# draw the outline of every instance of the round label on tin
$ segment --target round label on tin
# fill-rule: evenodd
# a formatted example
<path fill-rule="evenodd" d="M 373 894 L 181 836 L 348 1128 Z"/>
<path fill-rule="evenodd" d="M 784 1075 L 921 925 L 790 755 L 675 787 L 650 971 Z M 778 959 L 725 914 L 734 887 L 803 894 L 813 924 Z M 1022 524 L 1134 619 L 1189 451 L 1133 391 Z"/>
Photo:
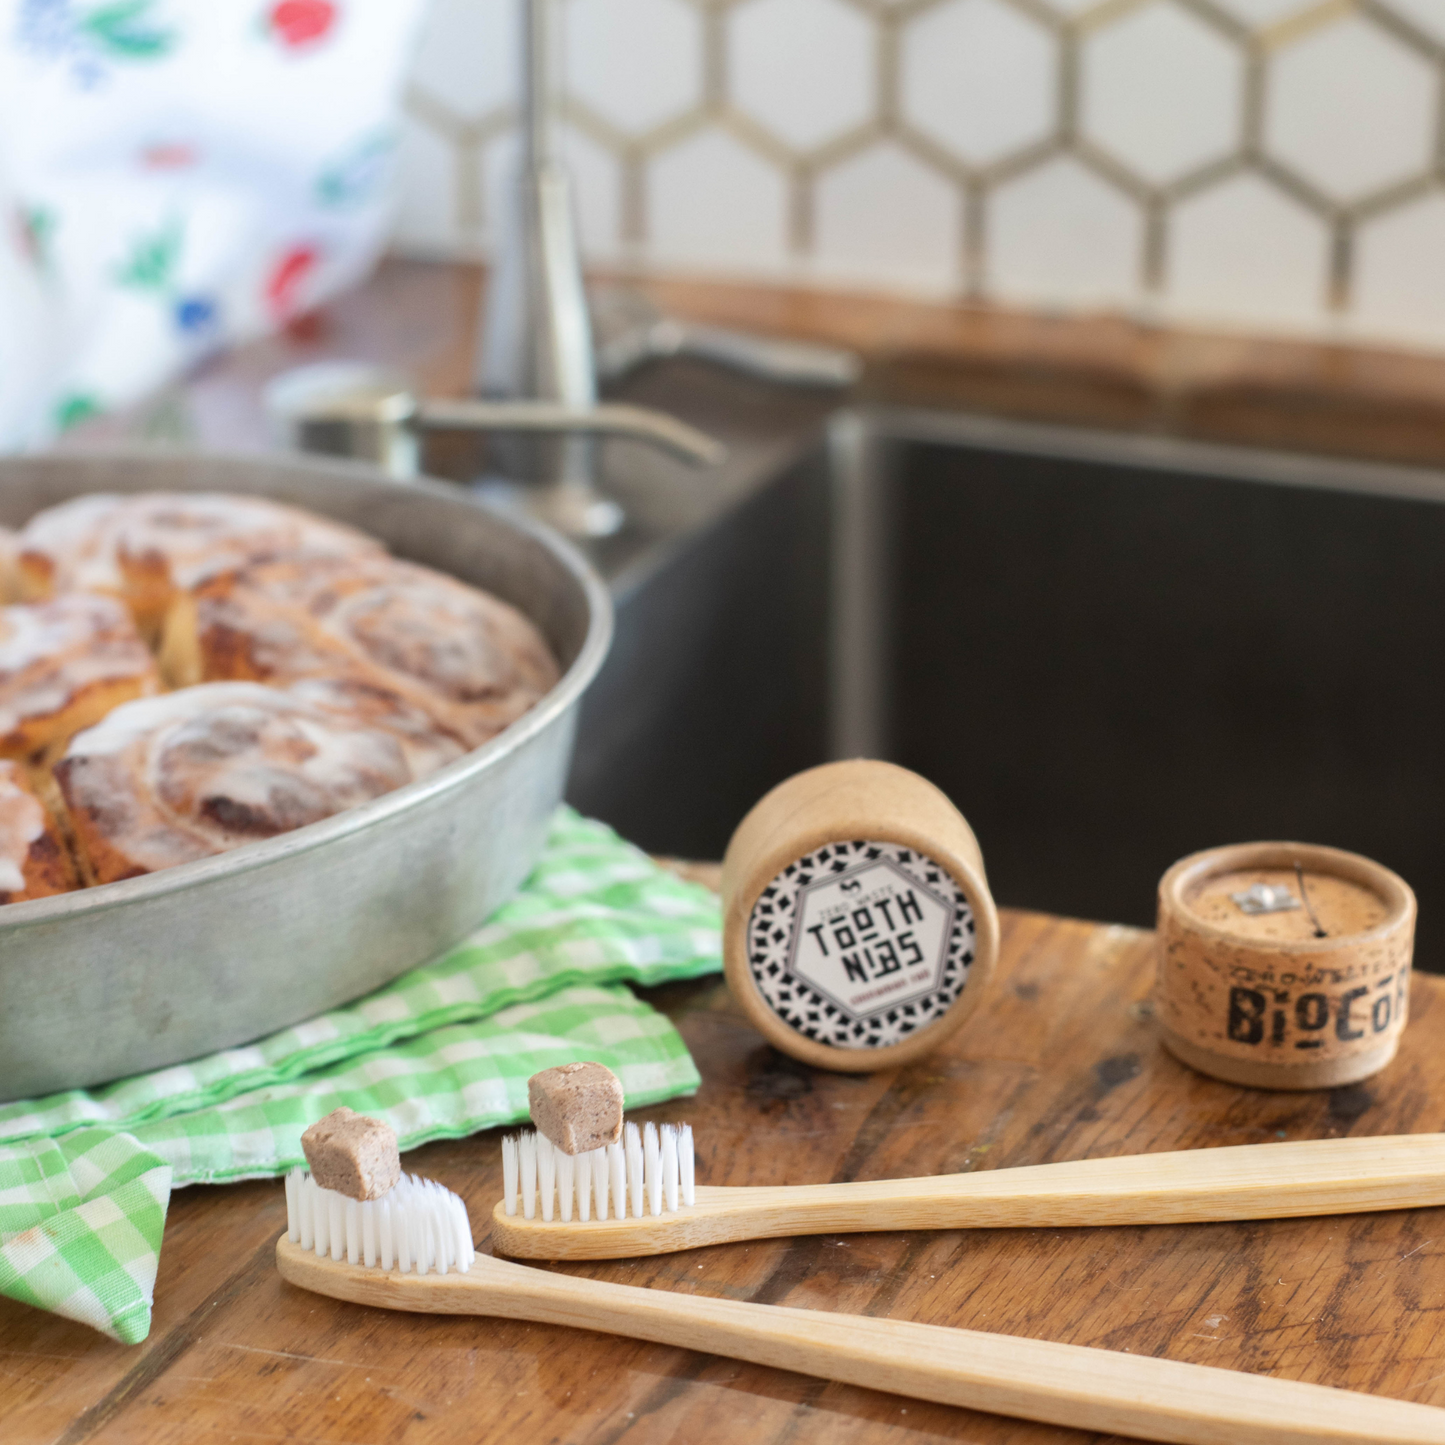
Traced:
<path fill-rule="evenodd" d="M 888 842 L 854 841 L 828 844 L 790 864 L 763 889 L 754 906 L 747 931 L 748 963 L 760 993 L 775 1013 L 802 1036 L 825 1045 L 853 1050 L 895 1045 L 946 1012 L 963 992 L 974 957 L 975 921 L 968 899 L 945 869 L 920 851 Z"/>

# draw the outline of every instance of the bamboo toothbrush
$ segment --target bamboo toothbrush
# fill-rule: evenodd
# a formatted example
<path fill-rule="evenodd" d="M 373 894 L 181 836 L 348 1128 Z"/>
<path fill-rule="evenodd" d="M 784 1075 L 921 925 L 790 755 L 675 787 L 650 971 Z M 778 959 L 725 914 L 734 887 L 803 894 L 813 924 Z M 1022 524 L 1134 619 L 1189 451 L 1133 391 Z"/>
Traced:
<path fill-rule="evenodd" d="M 574 1157 L 565 1155 L 538 1132 L 503 1139 L 504 1197 L 494 1208 L 493 1240 L 498 1252 L 521 1258 L 569 1259 L 634 1257 L 746 1239 L 879 1230 L 1089 1226 L 1266 1219 L 1445 1205 L 1445 1133 L 1248 1145 L 1048 1164 L 913 1179 L 766 1187 L 695 1186 L 691 1128 L 626 1124 L 623 1142 Z"/>
<path fill-rule="evenodd" d="M 277 1268 L 290 1283 L 340 1300 L 410 1312 L 491 1316 L 571 1326 L 686 1348 L 936 1402 L 1076 1428 L 1188 1445 L 1331 1445 L 1445 1445 L 1445 1410 L 1325 1387 L 1098 1349 L 893 1320 L 684 1295 L 557 1274 L 474 1253 L 465 1204 L 438 1184 L 406 1176 L 381 1200 L 363 1204 L 322 1188 L 299 1169 L 287 1177 L 288 1231 L 277 1240 Z"/>

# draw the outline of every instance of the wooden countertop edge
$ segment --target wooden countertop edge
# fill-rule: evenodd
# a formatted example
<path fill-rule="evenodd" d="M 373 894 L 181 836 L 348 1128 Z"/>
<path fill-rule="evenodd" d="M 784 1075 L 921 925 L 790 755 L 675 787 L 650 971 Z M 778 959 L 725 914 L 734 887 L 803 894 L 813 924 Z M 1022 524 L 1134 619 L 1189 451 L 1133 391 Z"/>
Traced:
<path fill-rule="evenodd" d="M 994 306 L 678 277 L 631 277 L 599 272 L 595 282 L 637 287 L 667 314 L 716 325 L 844 346 L 861 354 L 866 366 L 856 399 L 883 405 L 960 408 L 1038 420 L 1156 432 L 1201 439 L 1432 465 L 1445 465 L 1445 353 L 1155 326 L 1117 315 L 1033 313 Z"/>

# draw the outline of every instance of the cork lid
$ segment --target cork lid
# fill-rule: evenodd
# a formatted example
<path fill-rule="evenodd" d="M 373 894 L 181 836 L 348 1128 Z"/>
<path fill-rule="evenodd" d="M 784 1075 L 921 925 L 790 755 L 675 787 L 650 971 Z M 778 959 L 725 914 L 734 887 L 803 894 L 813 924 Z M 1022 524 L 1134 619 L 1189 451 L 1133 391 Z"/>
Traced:
<path fill-rule="evenodd" d="M 1159 909 L 1180 913 L 1197 933 L 1226 942 L 1268 946 L 1272 951 L 1313 955 L 1387 936 L 1414 917 L 1416 905 L 1412 889 L 1395 872 L 1361 855 L 1321 845 L 1286 842 L 1256 842 L 1207 850 L 1179 860 L 1159 882 Z"/>

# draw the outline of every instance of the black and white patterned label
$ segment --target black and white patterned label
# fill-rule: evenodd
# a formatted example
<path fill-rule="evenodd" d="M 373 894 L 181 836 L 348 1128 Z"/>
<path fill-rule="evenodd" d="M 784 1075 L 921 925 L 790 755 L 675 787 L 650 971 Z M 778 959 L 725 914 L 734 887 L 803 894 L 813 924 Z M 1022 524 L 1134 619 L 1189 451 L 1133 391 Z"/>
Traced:
<path fill-rule="evenodd" d="M 805 1038 L 838 1048 L 878 1048 L 893 1045 L 939 1017 L 956 1001 L 966 984 L 975 949 L 975 922 L 970 904 L 949 873 L 924 853 L 892 843 L 854 841 L 831 843 L 789 865 L 761 892 L 750 917 L 747 940 L 750 969 L 762 996 L 777 1015 Z"/>

